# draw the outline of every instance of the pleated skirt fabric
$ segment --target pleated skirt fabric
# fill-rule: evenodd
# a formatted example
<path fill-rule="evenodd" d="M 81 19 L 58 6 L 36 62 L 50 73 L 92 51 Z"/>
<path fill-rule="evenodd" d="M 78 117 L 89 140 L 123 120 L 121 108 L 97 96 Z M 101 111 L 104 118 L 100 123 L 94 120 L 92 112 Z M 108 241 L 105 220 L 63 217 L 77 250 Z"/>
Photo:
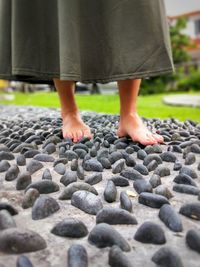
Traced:
<path fill-rule="evenodd" d="M 52 83 L 53 78 L 78 81 L 85 83 L 105 83 L 118 80 L 143 78 L 173 73 L 175 70 L 172 55 L 171 43 L 165 5 L 163 0 L 0 0 L 0 79 L 24 81 L 32 83 Z"/>

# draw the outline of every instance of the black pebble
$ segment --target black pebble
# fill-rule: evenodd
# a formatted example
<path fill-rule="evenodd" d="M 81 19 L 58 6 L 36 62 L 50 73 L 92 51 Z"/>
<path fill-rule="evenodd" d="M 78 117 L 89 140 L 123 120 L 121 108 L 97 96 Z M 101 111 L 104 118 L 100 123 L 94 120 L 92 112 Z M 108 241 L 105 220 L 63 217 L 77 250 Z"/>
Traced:
<path fill-rule="evenodd" d="M 122 251 L 118 246 L 114 245 L 115 246 L 112 246 L 109 252 L 109 260 L 108 262 L 111 267 L 133 267 L 132 263 L 130 262 L 128 258 Z"/>
<path fill-rule="evenodd" d="M 152 192 L 152 188 L 151 184 L 147 181 L 143 179 L 139 180 L 134 181 L 133 186 L 137 193 L 139 194 L 143 192 Z"/>
<path fill-rule="evenodd" d="M 157 266 L 164 267 L 183 267 L 183 264 L 181 258 L 172 248 L 168 247 L 162 247 L 152 256 L 152 260 Z"/>
<path fill-rule="evenodd" d="M 159 208 L 163 205 L 165 204 L 169 204 L 169 202 L 167 198 L 163 196 L 147 192 L 142 192 L 139 196 L 138 200 L 140 204 L 141 204 L 154 208 Z"/>
<path fill-rule="evenodd" d="M 199 253 L 200 253 L 200 229 L 192 229 L 188 231 L 186 235 L 186 242 L 190 249 L 194 250 Z"/>
<path fill-rule="evenodd" d="M 190 203 L 182 205 L 179 211 L 179 213 L 180 213 L 185 216 L 191 218 L 191 219 L 200 220 L 200 202 L 192 202 L 194 203 Z"/>
<path fill-rule="evenodd" d="M 88 257 L 86 249 L 81 245 L 77 244 L 73 244 L 75 245 L 71 245 L 71 246 L 68 250 L 68 267 L 87 267 L 88 265 Z"/>
<path fill-rule="evenodd" d="M 106 187 L 104 191 L 104 199 L 108 202 L 110 203 L 115 201 L 117 196 L 117 189 L 114 183 L 112 182 L 114 181 L 108 180 Z"/>
<path fill-rule="evenodd" d="M 132 202 L 126 192 L 121 192 L 120 195 L 120 206 L 121 208 L 126 210 L 130 212 L 132 212 Z"/>
<path fill-rule="evenodd" d="M 18 190 L 22 190 L 26 189 L 28 185 L 30 185 L 32 181 L 31 174 L 27 171 L 20 173 L 17 178 L 16 183 L 16 189 Z"/>

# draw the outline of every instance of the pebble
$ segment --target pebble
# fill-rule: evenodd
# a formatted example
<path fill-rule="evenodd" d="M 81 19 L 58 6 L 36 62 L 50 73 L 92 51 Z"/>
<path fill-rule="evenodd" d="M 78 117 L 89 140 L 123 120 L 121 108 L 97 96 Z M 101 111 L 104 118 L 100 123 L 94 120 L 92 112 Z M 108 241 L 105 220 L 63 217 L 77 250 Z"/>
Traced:
<path fill-rule="evenodd" d="M 134 167 L 135 171 L 136 170 L 143 175 L 148 175 L 149 173 L 149 172 L 146 166 L 145 166 L 141 164 L 136 164 Z"/>
<path fill-rule="evenodd" d="M 158 176 L 162 177 L 169 176 L 170 174 L 170 169 L 168 167 L 164 166 L 159 166 L 155 169 L 154 174 L 160 175 Z"/>
<path fill-rule="evenodd" d="M 195 154 L 191 152 L 187 154 L 185 160 L 184 164 L 187 165 L 193 165 L 191 164 L 195 163 L 196 159 Z"/>
<path fill-rule="evenodd" d="M 5 231 L 0 232 L 0 251 L 6 253 L 10 253 L 14 254 L 19 253 L 24 253 L 33 252 L 44 249 L 47 247 L 46 241 L 37 233 L 33 231 L 29 230 L 23 230 L 16 228 L 10 228 L 8 229 L 3 230 Z"/>
<path fill-rule="evenodd" d="M 24 155 L 22 154 L 18 155 L 17 154 L 16 161 L 17 165 L 20 166 L 25 166 L 26 164 L 26 159 Z"/>
<path fill-rule="evenodd" d="M 84 180 L 85 176 L 83 167 L 80 165 L 78 165 L 77 171 L 77 175 L 80 180 Z"/>
<path fill-rule="evenodd" d="M 174 209 L 171 205 L 165 204 L 160 209 L 159 213 L 159 217 L 165 224 L 169 229 L 175 232 L 182 232 L 183 230 L 183 228 L 180 216 L 179 215 Z"/>
<path fill-rule="evenodd" d="M 60 182 L 66 186 L 67 186 L 71 183 L 76 182 L 78 178 L 76 171 L 66 171 L 66 173 L 61 177 Z"/>
<path fill-rule="evenodd" d="M 181 173 L 182 174 L 178 174 L 174 179 L 173 182 L 177 183 L 178 184 L 182 184 L 191 185 L 197 187 L 197 186 L 193 179 L 189 176 L 187 174 Z"/>
<path fill-rule="evenodd" d="M 172 248 L 168 247 L 163 247 L 156 251 L 152 257 L 152 261 L 158 266 L 163 267 L 182 267 L 184 266 L 182 262 L 181 258 Z"/>
<path fill-rule="evenodd" d="M 7 210 L 0 210 L 0 231 L 10 228 L 16 227 L 16 225 L 15 221 L 11 215 Z"/>
<path fill-rule="evenodd" d="M 199 178 L 198 177 L 198 176 L 196 172 L 192 169 L 188 167 L 184 166 L 180 169 L 179 174 L 185 174 L 189 176 L 193 179 Z"/>
<path fill-rule="evenodd" d="M 99 211 L 96 216 L 96 222 L 97 224 L 101 223 L 105 223 L 113 225 L 118 224 L 127 224 L 125 225 L 132 224 L 137 224 L 137 219 L 126 210 L 119 208 L 114 208 L 106 207 L 108 208 L 104 208 Z"/>
<path fill-rule="evenodd" d="M 148 171 L 150 172 L 155 170 L 158 166 L 158 164 L 156 160 L 152 160 L 147 166 Z"/>
<path fill-rule="evenodd" d="M 112 166 L 109 160 L 107 159 L 109 158 L 101 158 L 97 160 L 102 164 L 103 168 L 107 169 L 111 169 Z"/>
<path fill-rule="evenodd" d="M 34 149 L 30 149 L 32 148 L 29 149 L 23 154 L 25 158 L 32 158 L 38 154 L 40 154 L 40 152 L 38 150 Z"/>
<path fill-rule="evenodd" d="M 0 212 L 2 210 L 6 210 L 13 216 L 18 214 L 18 210 L 17 212 L 16 208 L 14 208 L 11 204 L 4 202 L 0 202 Z"/>
<path fill-rule="evenodd" d="M 144 243 L 159 244 L 161 245 L 166 243 L 166 240 L 164 232 L 160 225 L 157 224 L 149 221 L 147 221 L 141 225 L 137 230 L 134 236 L 134 239 L 140 242 Z"/>
<path fill-rule="evenodd" d="M 177 160 L 176 156 L 173 152 L 167 151 L 168 152 L 163 152 L 160 156 L 163 161 L 168 162 L 175 162 Z"/>
<path fill-rule="evenodd" d="M 51 143 L 47 144 L 43 150 L 43 152 L 46 152 L 47 154 L 51 154 L 55 152 L 56 152 L 56 148 L 55 144 Z"/>
<path fill-rule="evenodd" d="M 7 171 L 5 175 L 5 180 L 8 181 L 12 181 L 16 179 L 20 171 L 18 166 L 15 164 L 11 166 Z"/>
<path fill-rule="evenodd" d="M 32 181 L 31 174 L 27 171 L 20 173 L 17 178 L 16 183 L 16 189 L 19 190 L 23 190 L 27 188 L 28 186 L 29 185 L 30 185 Z"/>
<path fill-rule="evenodd" d="M 155 174 L 154 174 L 150 177 L 149 181 L 153 188 L 155 188 L 160 185 L 161 185 L 161 179 L 159 175 Z"/>
<path fill-rule="evenodd" d="M 120 206 L 121 208 L 130 212 L 132 212 L 132 202 L 129 197 L 127 193 L 122 191 L 120 194 Z"/>
<path fill-rule="evenodd" d="M 87 213 L 94 215 L 96 215 L 97 214 L 99 210 L 103 208 L 103 205 L 100 198 L 94 194 L 90 192 L 82 190 L 81 190 L 74 193 L 73 194 L 71 198 L 71 204 L 76 207 Z"/>
<path fill-rule="evenodd" d="M 101 148 L 97 151 L 98 150 L 94 147 L 96 149 L 97 153 L 97 159 L 100 160 L 102 158 L 108 158 L 109 154 L 109 150 L 105 148 Z"/>
<path fill-rule="evenodd" d="M 156 187 L 155 190 L 155 194 L 161 195 L 167 198 L 168 199 L 172 198 L 173 196 L 173 195 L 169 189 L 166 185 L 160 185 Z"/>
<path fill-rule="evenodd" d="M 37 220 L 45 218 L 49 216 L 54 213 L 60 209 L 60 207 L 57 201 L 53 198 L 46 195 L 42 195 L 37 198 L 33 206 L 32 211 L 32 218 L 33 220 Z"/>
<path fill-rule="evenodd" d="M 144 159 L 147 155 L 146 151 L 145 151 L 141 149 L 137 151 L 137 158 L 143 160 L 144 160 Z"/>
<path fill-rule="evenodd" d="M 66 237 L 75 238 L 79 238 L 87 236 L 88 232 L 87 228 L 83 222 L 77 219 L 71 218 L 67 218 L 63 220 L 55 225 L 51 231 L 51 233 L 52 233 L 59 236 Z"/>
<path fill-rule="evenodd" d="M 144 159 L 143 163 L 145 166 L 149 165 L 150 162 L 154 160 L 158 163 L 156 164 L 162 164 L 162 157 L 161 159 L 160 155 L 154 154 L 148 154 Z"/>
<path fill-rule="evenodd" d="M 169 204 L 169 202 L 167 198 L 163 196 L 147 192 L 142 192 L 139 196 L 138 200 L 140 204 L 141 204 L 154 208 L 159 208 L 163 205 L 165 204 Z"/>
<path fill-rule="evenodd" d="M 124 170 L 119 174 L 123 176 L 124 176 L 124 177 L 129 179 L 132 180 L 143 179 L 143 177 L 137 170 L 131 169 L 126 169 Z"/>
<path fill-rule="evenodd" d="M 40 193 L 38 192 L 39 191 L 33 188 L 31 188 L 27 190 L 24 196 L 22 201 L 22 205 L 23 209 L 28 209 L 26 208 L 32 207 L 36 200 L 40 195 Z"/>
<path fill-rule="evenodd" d="M 199 220 L 200 220 L 200 202 L 191 202 L 193 203 L 189 203 L 182 205 L 179 211 L 179 213 L 183 215 L 192 219 Z"/>
<path fill-rule="evenodd" d="M 29 185 L 26 189 L 26 191 L 31 188 L 37 189 L 40 194 L 46 194 L 55 192 L 59 191 L 59 187 L 58 184 L 50 180 L 39 180 L 41 181 L 34 182 Z"/>
<path fill-rule="evenodd" d="M 115 201 L 117 196 L 117 189 L 114 183 L 112 182 L 114 181 L 108 180 L 107 184 L 104 191 L 104 198 L 107 202 L 111 203 Z"/>
<path fill-rule="evenodd" d="M 77 244 L 72 244 L 68 250 L 68 267 L 88 267 L 88 257 L 86 249 L 81 245 Z"/>
<path fill-rule="evenodd" d="M 147 181 L 143 179 L 139 180 L 134 181 L 133 186 L 137 193 L 139 194 L 143 192 L 152 192 L 152 188 L 151 184 Z"/>
<path fill-rule="evenodd" d="M 118 246 L 114 245 L 115 246 L 112 246 L 109 252 L 109 260 L 108 262 L 111 267 L 133 267 L 132 263 L 130 262 L 128 258 L 122 251 Z"/>
<path fill-rule="evenodd" d="M 45 180 L 52 180 L 52 176 L 50 170 L 51 169 L 46 168 L 48 169 L 45 169 L 42 175 L 42 179 Z"/>
<path fill-rule="evenodd" d="M 84 158 L 87 153 L 85 150 L 80 148 L 79 150 L 78 148 L 73 151 L 78 155 L 78 158 L 83 159 L 84 159 Z"/>
<path fill-rule="evenodd" d="M 71 162 L 71 165 L 70 166 L 72 171 L 77 171 L 78 165 L 78 160 L 77 159 L 73 159 Z"/>
<path fill-rule="evenodd" d="M 43 164 L 41 162 L 34 159 L 33 159 L 26 165 L 26 169 L 29 173 L 30 172 L 31 175 L 42 168 L 43 168 Z"/>
<path fill-rule="evenodd" d="M 198 195 L 200 193 L 200 189 L 194 186 L 189 185 L 185 184 L 177 184 L 173 186 L 173 190 L 177 192 L 182 193 L 194 195 Z"/>
<path fill-rule="evenodd" d="M 17 258 L 16 267 L 33 267 L 33 266 L 31 262 L 28 257 L 25 256 L 25 255 L 21 255 Z"/>
<path fill-rule="evenodd" d="M 181 153 L 182 153 L 182 151 L 181 147 L 177 145 L 173 145 L 172 148 L 172 152 Z"/>
<path fill-rule="evenodd" d="M 74 159 L 78 159 L 78 155 L 73 151 L 69 150 L 65 152 L 63 156 L 69 161 L 72 161 Z"/>
<path fill-rule="evenodd" d="M 96 195 L 98 195 L 98 193 L 95 188 L 87 183 L 83 182 L 74 182 L 70 184 L 63 190 L 63 191 L 59 197 L 60 200 L 66 200 L 71 199 L 72 196 L 74 192 L 81 190 L 84 190 L 92 193 Z"/>
<path fill-rule="evenodd" d="M 51 155 L 40 153 L 42 154 L 38 154 L 33 157 L 33 159 L 43 162 L 54 162 L 54 157 L 50 156 Z"/>
<path fill-rule="evenodd" d="M 10 152 L 6 151 L 0 151 L 0 161 L 5 160 L 11 160 L 15 159 L 14 155 Z"/>
<path fill-rule="evenodd" d="M 196 144 L 192 144 L 191 147 L 191 152 L 198 154 L 200 154 L 200 146 Z"/>
<path fill-rule="evenodd" d="M 56 159 L 53 163 L 53 167 L 54 167 L 58 164 L 61 163 L 65 165 L 69 162 L 68 161 L 66 158 L 58 158 L 60 159 Z"/>
<path fill-rule="evenodd" d="M 115 185 L 116 186 L 124 187 L 129 186 L 129 181 L 125 178 L 119 175 L 115 175 L 117 176 L 114 176 L 110 179 Z"/>
<path fill-rule="evenodd" d="M 135 160 L 134 155 L 130 154 L 132 155 L 128 155 L 125 159 L 125 162 L 126 166 L 130 167 L 134 167 L 136 165 L 136 161 Z"/>
<path fill-rule="evenodd" d="M 119 247 L 124 251 L 128 252 L 131 249 L 129 244 L 128 243 L 120 233 L 114 229 L 111 225 L 105 223 L 102 223 L 98 224 L 93 228 L 89 234 L 88 239 L 88 240 L 91 244 L 97 246 L 98 248 L 113 247 L 111 246 L 116 245 Z"/>
<path fill-rule="evenodd" d="M 54 171 L 61 175 L 64 175 L 66 171 L 66 166 L 62 163 L 58 163 L 56 166 L 55 164 Z"/>
<path fill-rule="evenodd" d="M 117 160 L 112 166 L 112 173 L 115 174 L 119 173 L 124 169 L 125 165 L 125 159 L 119 159 L 121 160 Z"/>
<path fill-rule="evenodd" d="M 200 229 L 191 229 L 187 232 L 186 237 L 186 243 L 190 249 L 191 249 L 199 253 L 200 253 Z"/>
<path fill-rule="evenodd" d="M 113 164 L 117 161 L 121 159 L 123 159 L 123 157 L 122 153 L 118 151 L 116 151 L 112 152 L 111 154 L 109 154 L 108 158 L 111 164 Z"/>
<path fill-rule="evenodd" d="M 0 163 L 0 173 L 3 172 L 7 171 L 11 166 L 9 162 L 6 160 L 2 160 Z"/>
<path fill-rule="evenodd" d="M 95 173 L 94 173 L 86 177 L 85 182 L 91 185 L 94 185 L 102 181 L 102 173 L 97 173 L 99 172 Z"/>
<path fill-rule="evenodd" d="M 87 153 L 89 152 L 89 150 L 87 146 L 87 145 L 80 143 L 76 144 L 74 144 L 73 149 L 74 151 L 78 149 L 82 149 L 83 150 Z"/>
<path fill-rule="evenodd" d="M 90 160 L 86 160 L 83 165 L 84 170 L 88 171 L 103 172 L 103 167 L 102 165 L 98 160 L 94 159 L 88 159 Z"/>

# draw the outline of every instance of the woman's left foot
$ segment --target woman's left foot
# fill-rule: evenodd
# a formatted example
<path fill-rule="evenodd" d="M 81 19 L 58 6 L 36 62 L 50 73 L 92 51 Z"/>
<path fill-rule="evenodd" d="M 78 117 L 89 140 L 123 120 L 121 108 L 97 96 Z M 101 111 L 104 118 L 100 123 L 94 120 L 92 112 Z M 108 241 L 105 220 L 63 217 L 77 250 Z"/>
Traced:
<path fill-rule="evenodd" d="M 128 115 L 127 115 L 122 118 L 123 117 L 120 118 L 119 127 L 117 131 L 117 133 L 118 137 L 129 136 L 130 136 L 133 141 L 137 141 L 142 144 L 145 145 L 151 145 L 159 143 L 163 143 L 164 141 L 163 137 L 160 135 L 153 133 L 150 131 L 148 129 L 144 124 L 142 121 L 142 120 L 137 113 L 132 114 Z"/>

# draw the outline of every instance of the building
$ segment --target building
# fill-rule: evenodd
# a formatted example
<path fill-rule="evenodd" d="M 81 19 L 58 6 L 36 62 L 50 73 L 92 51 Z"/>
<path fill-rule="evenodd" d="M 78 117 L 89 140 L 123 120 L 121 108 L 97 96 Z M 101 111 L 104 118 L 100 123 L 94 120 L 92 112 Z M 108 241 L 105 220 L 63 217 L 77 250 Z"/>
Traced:
<path fill-rule="evenodd" d="M 186 28 L 182 30 L 182 33 L 186 34 L 190 37 L 194 44 L 195 45 L 191 47 L 187 47 L 186 50 L 188 51 L 192 58 L 192 61 L 187 63 L 187 65 L 191 64 L 195 66 L 198 69 L 200 69 L 200 9 L 198 10 L 192 11 L 176 15 L 172 16 L 167 16 L 170 24 L 173 25 L 176 21 L 179 18 L 183 17 L 187 19 L 187 24 Z"/>

